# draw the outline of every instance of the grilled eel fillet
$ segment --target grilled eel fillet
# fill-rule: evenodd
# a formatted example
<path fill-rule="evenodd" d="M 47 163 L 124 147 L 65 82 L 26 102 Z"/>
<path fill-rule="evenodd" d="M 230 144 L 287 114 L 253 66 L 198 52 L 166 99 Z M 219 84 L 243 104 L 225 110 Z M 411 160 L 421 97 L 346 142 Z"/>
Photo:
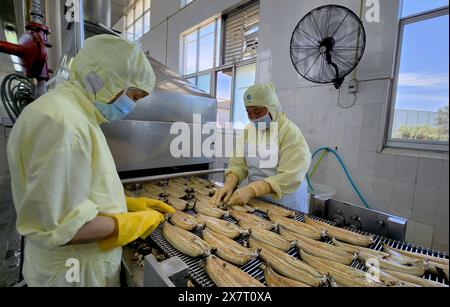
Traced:
<path fill-rule="evenodd" d="M 365 252 L 369 254 L 371 254 L 376 257 L 389 257 L 388 253 L 378 251 L 367 248 L 362 247 L 349 244 L 339 241 L 334 238 L 331 238 L 334 245 L 340 247 L 340 248 L 349 252 L 353 254 L 356 253 Z"/>
<path fill-rule="evenodd" d="M 196 218 L 207 226 L 211 230 L 215 232 L 223 235 L 231 239 L 235 239 L 241 235 L 248 235 L 250 231 L 241 229 L 238 225 L 219 219 L 213 217 L 207 216 L 201 214 L 197 214 Z"/>
<path fill-rule="evenodd" d="M 366 236 L 355 233 L 341 228 L 335 227 L 319 221 L 314 220 L 306 215 L 305 218 L 305 222 L 322 230 L 325 230 L 329 237 L 333 237 L 337 239 L 351 244 L 360 246 L 367 247 L 374 243 L 373 237 Z"/>
<path fill-rule="evenodd" d="M 268 215 L 271 220 L 278 225 L 283 227 L 284 229 L 294 233 L 297 233 L 315 240 L 320 240 L 323 235 L 324 237 L 325 233 L 317 228 L 308 224 L 304 223 L 298 221 L 283 217 L 270 213 Z"/>
<path fill-rule="evenodd" d="M 169 184 L 171 182 L 181 185 L 185 185 L 186 187 L 189 183 L 189 179 L 180 177 L 176 178 L 173 178 L 169 180 Z"/>
<path fill-rule="evenodd" d="M 343 282 L 351 285 L 351 281 L 347 279 L 361 279 L 369 281 L 369 285 L 365 284 L 365 285 L 358 283 L 352 286 L 369 286 L 373 284 L 373 282 L 375 287 L 382 286 L 399 287 L 408 286 L 412 286 L 392 276 L 385 274 L 380 274 L 380 281 L 377 281 L 374 276 L 365 272 L 343 264 L 333 261 L 331 261 L 310 255 L 301 249 L 300 254 L 303 260 L 323 273 L 327 273 L 333 275 L 345 274 L 342 276 L 338 276 L 338 279 L 342 279 L 344 277 Z"/>
<path fill-rule="evenodd" d="M 212 197 L 215 193 L 216 192 L 215 190 L 210 188 L 206 188 L 202 186 L 196 187 L 198 186 L 194 186 L 194 191 L 207 197 Z"/>
<path fill-rule="evenodd" d="M 360 260 L 364 261 L 367 269 L 371 269 L 375 266 L 386 270 L 395 271 L 415 276 L 422 277 L 426 272 L 428 268 L 428 263 L 423 262 L 416 264 L 407 265 L 403 265 L 391 259 L 384 259 L 380 257 L 375 257 L 372 255 L 364 252 L 360 252 L 359 255 Z"/>
<path fill-rule="evenodd" d="M 163 235 L 166 240 L 177 250 L 182 253 L 191 257 L 209 256 L 211 252 L 211 249 L 206 242 L 205 242 L 200 238 L 189 232 L 180 228 L 173 226 L 166 222 L 163 227 Z"/>
<path fill-rule="evenodd" d="M 351 265 L 353 261 L 357 258 L 357 254 L 353 255 L 342 249 L 336 246 L 313 240 L 304 236 L 298 234 L 292 233 L 280 227 L 280 234 L 286 238 L 290 240 L 295 240 L 297 243 L 297 248 L 302 249 L 311 255 L 323 258 L 341 263 L 347 265 Z"/>
<path fill-rule="evenodd" d="M 191 210 L 195 205 L 195 203 L 186 201 L 181 199 L 170 196 L 167 199 L 167 203 L 172 206 L 176 209 L 182 211 Z"/>
<path fill-rule="evenodd" d="M 424 261 L 428 263 L 428 272 L 438 275 L 443 274 L 448 281 L 449 279 L 449 260 L 447 259 L 435 257 L 427 255 L 410 252 L 402 250 L 385 245 L 383 245 L 384 250 L 389 254 L 397 256 L 402 255 L 407 257 Z"/>
<path fill-rule="evenodd" d="M 172 188 L 178 191 L 182 191 L 188 193 L 190 193 L 194 191 L 193 188 L 186 186 L 188 185 L 181 184 L 175 181 L 171 180 L 169 180 L 168 187 Z"/>
<path fill-rule="evenodd" d="M 286 238 L 279 235 L 273 232 L 261 229 L 256 228 L 252 228 L 250 232 L 250 236 L 256 240 L 276 248 L 283 251 L 284 252 L 288 252 L 294 247 L 295 247 L 297 242 L 294 240 L 287 240 Z"/>
<path fill-rule="evenodd" d="M 197 200 L 194 210 L 199 214 L 217 218 L 219 219 L 223 217 L 228 217 L 229 213 L 216 207 L 210 205 L 208 202 Z"/>
<path fill-rule="evenodd" d="M 230 213 L 232 217 L 239 221 L 240 226 L 247 229 L 252 228 L 258 228 L 267 230 L 271 230 L 276 228 L 277 226 L 271 222 L 265 220 L 255 215 L 247 213 L 234 210 L 231 210 Z"/>
<path fill-rule="evenodd" d="M 296 216 L 295 212 L 279 207 L 263 201 L 255 199 L 251 199 L 248 204 L 252 207 L 258 210 L 267 214 L 271 213 L 272 214 L 284 217 L 294 217 Z"/>
<path fill-rule="evenodd" d="M 196 191 L 194 193 L 195 198 L 197 201 L 201 201 L 205 203 L 205 204 L 209 204 L 211 206 L 215 206 L 209 201 L 211 201 L 211 197 L 209 197 Z"/>
<path fill-rule="evenodd" d="M 234 205 L 232 206 L 227 206 L 227 209 L 230 210 L 234 210 L 247 213 L 252 213 L 256 211 L 255 209 L 247 205 L 241 206 Z"/>
<path fill-rule="evenodd" d="M 370 279 L 368 281 L 366 273 L 342 264 L 332 261 L 327 260 L 313 256 L 300 249 L 300 256 L 305 262 L 313 267 L 323 274 L 327 274 L 331 275 L 333 279 L 338 285 L 346 287 L 383 287 L 384 285 L 376 282 Z"/>
<path fill-rule="evenodd" d="M 270 263 L 274 270 L 285 277 L 290 278 L 313 287 L 318 287 L 326 282 L 326 278 L 314 268 L 288 254 L 254 239 L 250 237 L 249 242 L 251 248 L 261 249 L 260 256 L 266 263 Z"/>
<path fill-rule="evenodd" d="M 261 268 L 264 272 L 265 279 L 268 286 L 271 287 L 286 287 L 301 288 L 310 287 L 310 286 L 292 279 L 290 279 L 280 275 L 274 271 L 270 264 L 263 264 L 262 263 Z"/>
<path fill-rule="evenodd" d="M 204 228 L 205 225 L 200 222 L 197 218 L 184 212 L 178 210 L 173 214 L 169 215 L 170 222 L 177 227 L 189 231 L 191 231 L 196 228 L 199 229 Z"/>
<path fill-rule="evenodd" d="M 212 280 L 218 287 L 266 287 L 257 280 L 235 266 L 222 260 L 215 256 L 211 255 L 206 259 L 205 269 L 208 275 Z"/>
<path fill-rule="evenodd" d="M 154 193 L 149 192 L 145 190 L 144 190 L 139 193 L 139 197 L 144 197 L 157 200 L 162 200 L 160 201 L 166 202 L 167 200 L 167 196 L 166 198 L 164 194 L 160 194 L 163 196 L 158 195 Z"/>
<path fill-rule="evenodd" d="M 162 187 L 159 186 L 152 183 L 148 183 L 150 184 L 144 184 L 144 189 L 148 192 L 154 195 L 163 196 L 168 196 L 167 194 Z"/>
<path fill-rule="evenodd" d="M 164 189 L 165 193 L 169 195 L 170 196 L 177 198 L 185 198 L 188 194 L 185 190 L 180 188 L 176 188 L 173 186 L 169 186 Z"/>
<path fill-rule="evenodd" d="M 195 186 L 199 187 L 199 186 L 207 188 L 214 188 L 215 186 L 215 185 L 212 181 L 208 181 L 201 178 L 196 177 L 192 177 L 191 179 L 190 177 L 190 182 Z"/>
<path fill-rule="evenodd" d="M 419 286 L 424 287 L 449 287 L 449 286 L 433 281 L 418 277 L 394 271 L 385 270 L 387 271 L 384 271 L 389 275 L 399 279 L 399 280 Z"/>
<path fill-rule="evenodd" d="M 214 232 L 206 228 L 202 233 L 203 240 L 212 247 L 216 248 L 216 255 L 222 259 L 230 263 L 237 265 L 242 266 L 246 264 L 252 260 L 258 257 L 258 253 L 253 250 L 246 248 L 229 238 L 223 235 Z"/>

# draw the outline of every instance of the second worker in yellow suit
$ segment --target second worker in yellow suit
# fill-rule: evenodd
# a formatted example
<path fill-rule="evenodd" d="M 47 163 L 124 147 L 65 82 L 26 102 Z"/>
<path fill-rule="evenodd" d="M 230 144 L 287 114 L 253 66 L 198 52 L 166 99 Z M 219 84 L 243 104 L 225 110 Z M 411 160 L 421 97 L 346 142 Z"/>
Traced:
<path fill-rule="evenodd" d="M 244 95 L 244 100 L 249 118 L 257 127 L 259 137 L 255 138 L 249 131 L 253 128 L 252 124 L 247 126 L 238 144 L 244 147 L 241 151 L 243 155 L 230 158 L 228 170 L 225 174 L 226 178 L 224 188 L 218 191 L 212 201 L 216 204 L 224 203 L 230 205 L 246 205 L 252 198 L 264 197 L 268 200 L 277 202 L 305 213 L 309 210 L 305 176 L 311 164 L 311 152 L 301 132 L 295 124 L 291 122 L 281 110 L 280 104 L 273 84 L 260 84 L 250 87 Z M 262 163 L 266 157 L 262 157 L 260 151 L 256 150 L 253 155 L 250 154 L 249 145 L 261 145 L 260 142 L 267 142 L 267 148 L 276 153 L 277 161 L 271 165 Z M 248 184 L 236 190 L 235 189 L 247 178 Z M 279 131 L 273 131 L 272 123 L 277 123 Z"/>
<path fill-rule="evenodd" d="M 155 200 L 126 198 L 110 151 L 99 125 L 119 120 L 132 112 L 139 100 L 151 94 L 155 85 L 155 75 L 149 61 L 138 46 L 121 38 L 110 35 L 99 35 L 87 40 L 84 47 L 75 57 L 72 64 L 70 81 L 64 82 L 26 108 L 17 121 L 10 135 L 7 152 L 11 175 L 13 198 L 17 214 L 17 230 L 26 240 L 23 275 L 28 286 L 50 286 L 65 287 L 88 286 L 119 286 L 122 247 L 140 237 L 145 238 L 164 221 L 164 213 L 174 213 L 174 208 Z"/>

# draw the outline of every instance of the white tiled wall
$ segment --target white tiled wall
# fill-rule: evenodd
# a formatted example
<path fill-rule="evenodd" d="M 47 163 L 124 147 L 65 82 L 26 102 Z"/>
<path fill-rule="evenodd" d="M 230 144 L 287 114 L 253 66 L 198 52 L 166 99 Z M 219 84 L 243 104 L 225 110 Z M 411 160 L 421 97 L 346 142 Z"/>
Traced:
<path fill-rule="evenodd" d="M 384 133 L 383 122 L 385 98 L 379 95 L 379 81 L 374 81 L 362 86 L 355 108 L 350 110 L 335 108 L 336 101 L 329 100 L 329 86 L 322 86 L 322 94 L 315 86 L 313 98 L 311 88 L 300 88 L 293 91 L 280 91 L 283 106 L 285 111 L 304 133 L 312 150 L 325 146 L 338 150 L 360 190 L 372 208 L 409 219 L 407 240 L 422 246 L 448 251 L 449 210 L 448 161 L 442 159 L 424 158 L 380 152 L 380 134 Z M 361 205 L 363 204 L 352 189 L 334 157 L 330 154 L 322 163 L 313 181 L 330 186 L 337 190 L 337 198 Z M 308 97 L 311 102 L 302 102 L 302 106 L 294 105 L 289 101 L 302 101 L 301 97 Z M 365 101 L 366 97 L 380 97 L 379 103 Z M 328 121 L 317 121 L 321 116 L 327 117 Z M 322 115 L 322 107 L 330 111 Z M 366 91 L 373 91 L 377 93 L 371 95 Z M 324 104 L 324 100 L 329 101 L 328 105 Z M 315 105 L 317 101 L 321 101 L 319 105 Z"/>

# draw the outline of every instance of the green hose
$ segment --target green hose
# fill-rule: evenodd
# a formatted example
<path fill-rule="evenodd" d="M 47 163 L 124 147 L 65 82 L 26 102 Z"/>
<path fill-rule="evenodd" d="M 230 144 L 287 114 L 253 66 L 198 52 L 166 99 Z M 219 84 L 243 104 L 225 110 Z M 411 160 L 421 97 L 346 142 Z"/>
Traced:
<path fill-rule="evenodd" d="M 322 161 L 328 153 L 328 151 L 323 151 L 322 154 L 319 159 L 311 173 L 309 177 L 311 180 L 312 178 L 316 172 Z"/>

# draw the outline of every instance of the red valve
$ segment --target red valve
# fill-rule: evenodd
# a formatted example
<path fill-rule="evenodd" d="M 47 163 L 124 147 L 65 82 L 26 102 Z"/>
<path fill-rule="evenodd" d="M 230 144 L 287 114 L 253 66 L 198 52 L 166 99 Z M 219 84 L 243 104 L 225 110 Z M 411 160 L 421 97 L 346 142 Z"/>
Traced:
<path fill-rule="evenodd" d="M 49 28 L 41 24 L 33 22 L 29 22 L 26 26 L 27 31 L 20 39 L 18 44 L 14 44 L 7 42 L 0 41 L 0 52 L 18 56 L 22 60 L 22 64 L 26 71 L 26 76 L 30 78 L 35 78 L 39 81 L 49 81 L 49 71 L 47 61 L 48 59 L 47 48 L 52 48 L 48 41 L 48 36 L 50 32 Z"/>

